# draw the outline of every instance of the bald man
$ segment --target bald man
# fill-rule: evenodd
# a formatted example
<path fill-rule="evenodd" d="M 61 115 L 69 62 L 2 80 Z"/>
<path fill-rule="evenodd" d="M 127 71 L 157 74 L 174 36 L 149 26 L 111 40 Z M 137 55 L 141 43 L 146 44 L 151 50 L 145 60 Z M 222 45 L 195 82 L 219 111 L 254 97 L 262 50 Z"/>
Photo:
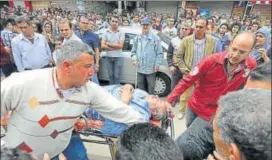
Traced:
<path fill-rule="evenodd" d="M 248 57 L 249 54 L 255 43 L 255 35 L 251 33 L 247 32 L 243 32 L 235 37 L 233 41 L 230 45 L 229 50 L 208 56 L 195 66 L 190 73 L 186 75 L 181 79 L 172 92 L 168 95 L 167 100 L 169 103 L 173 103 L 181 94 L 194 84 L 195 84 L 195 88 L 187 104 L 186 119 L 187 130 L 178 138 L 178 144 L 184 140 L 186 141 L 186 137 L 199 132 L 206 126 L 218 107 L 217 102 L 220 96 L 227 94 L 228 92 L 235 91 L 242 87 L 246 82 L 250 72 L 256 67 L 256 61 Z"/>

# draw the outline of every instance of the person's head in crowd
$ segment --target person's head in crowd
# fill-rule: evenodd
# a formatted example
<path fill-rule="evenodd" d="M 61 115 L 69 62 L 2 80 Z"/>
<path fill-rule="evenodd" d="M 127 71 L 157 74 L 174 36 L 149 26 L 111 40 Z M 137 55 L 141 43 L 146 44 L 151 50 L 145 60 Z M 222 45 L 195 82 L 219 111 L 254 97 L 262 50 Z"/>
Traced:
<path fill-rule="evenodd" d="M 63 38 L 67 39 L 71 37 L 73 33 L 72 29 L 72 25 L 70 21 L 65 19 L 61 19 L 63 20 L 60 20 L 59 25 L 60 34 Z"/>
<path fill-rule="evenodd" d="M 226 23 L 222 23 L 217 30 L 218 33 L 222 35 L 223 35 L 228 32 L 229 28 L 228 29 L 228 24 Z"/>
<path fill-rule="evenodd" d="M 171 28 L 174 26 L 175 20 L 175 19 L 170 17 L 169 19 L 168 17 L 167 26 Z"/>
<path fill-rule="evenodd" d="M 1 160 L 36 160 L 29 155 L 31 154 L 28 154 L 28 153 L 18 149 L 14 148 L 2 148 L 1 146 Z"/>
<path fill-rule="evenodd" d="M 179 149 L 175 143 L 167 133 L 162 129 L 158 127 L 153 126 L 147 123 L 139 123 L 141 124 L 136 124 L 130 127 L 128 130 L 124 131 L 120 138 L 116 144 L 116 154 L 115 156 L 116 160 L 139 160 L 137 159 L 146 160 L 183 160 L 183 156 Z"/>
<path fill-rule="evenodd" d="M 8 18 L 10 19 L 4 20 L 6 19 L 1 19 L 3 27 L 8 29 L 9 30 L 15 33 L 17 33 L 17 28 L 16 23 L 14 19 Z"/>
<path fill-rule="evenodd" d="M 147 35 L 149 32 L 151 28 L 151 20 L 148 18 L 146 17 L 142 19 L 141 22 L 142 30 L 142 34 Z"/>
<path fill-rule="evenodd" d="M 42 16 L 42 20 L 44 21 L 48 19 L 46 18 L 48 18 L 46 13 L 43 13 Z"/>
<path fill-rule="evenodd" d="M 251 26 L 252 23 L 250 18 L 247 18 L 245 22 L 245 26 Z"/>
<path fill-rule="evenodd" d="M 86 84 L 93 75 L 94 73 L 94 56 L 90 51 L 89 53 L 89 49 L 88 45 L 82 42 L 75 40 L 69 40 L 59 49 L 55 50 L 56 60 L 57 73 L 60 78 L 62 82 L 63 88 L 81 87 L 82 86 Z"/>
<path fill-rule="evenodd" d="M 182 23 L 181 24 L 179 30 L 179 35 L 177 35 L 181 38 L 183 38 L 190 35 L 191 33 L 192 35 L 192 27 L 188 24 L 184 22 Z"/>
<path fill-rule="evenodd" d="M 231 65 L 237 65 L 244 61 L 249 55 L 251 52 L 256 42 L 256 39 L 254 33 L 250 32 L 243 32 L 239 34 L 233 39 L 233 40 L 230 45 L 228 51 L 228 60 Z"/>
<path fill-rule="evenodd" d="M 55 36 L 54 39 L 55 45 L 55 49 L 58 49 L 62 47 L 63 39 L 63 37 L 61 36 Z"/>
<path fill-rule="evenodd" d="M 260 26 L 259 22 L 253 22 L 252 25 L 251 30 L 253 33 L 257 33 L 256 32 L 260 27 Z"/>
<path fill-rule="evenodd" d="M 48 21 L 44 23 L 43 30 L 45 34 L 52 34 L 53 32 L 53 27 L 51 22 Z"/>
<path fill-rule="evenodd" d="M 186 9 L 185 14 L 186 19 L 191 19 L 193 16 L 193 11 L 191 10 L 187 10 Z"/>
<path fill-rule="evenodd" d="M 89 21 L 87 17 L 83 16 L 82 15 L 79 19 L 79 25 L 80 31 L 85 32 L 89 31 Z"/>
<path fill-rule="evenodd" d="M 155 25 L 156 23 L 156 19 L 154 17 L 152 20 L 152 25 Z"/>
<path fill-rule="evenodd" d="M 271 47 L 271 35 L 270 31 L 266 28 L 263 27 L 259 29 L 256 32 L 256 45 L 254 45 L 258 48 L 264 48 L 267 52 Z"/>
<path fill-rule="evenodd" d="M 266 19 L 265 22 L 265 26 L 271 27 L 271 20 L 270 19 Z"/>
<path fill-rule="evenodd" d="M 139 15 L 135 14 L 133 18 L 133 22 L 135 23 L 139 23 Z"/>
<path fill-rule="evenodd" d="M 222 160 L 267 160 L 271 159 L 271 90 L 262 89 L 256 88 L 244 89 L 239 91 L 233 92 L 221 97 L 218 103 L 218 107 L 213 123 L 213 136 L 217 152 L 220 156 Z"/>
<path fill-rule="evenodd" d="M 112 16 L 110 19 L 110 23 L 111 29 L 116 30 L 118 29 L 118 25 L 120 21 L 117 16 Z"/>
<path fill-rule="evenodd" d="M 231 31 L 233 35 L 237 35 L 239 32 L 241 28 L 241 24 L 236 22 L 234 22 L 231 26 L 230 31 Z"/>
<path fill-rule="evenodd" d="M 88 27 L 90 31 L 94 31 L 95 29 L 95 25 L 93 20 L 91 19 L 89 19 Z"/>
<path fill-rule="evenodd" d="M 161 24 L 161 17 L 157 17 L 156 19 L 156 23 L 157 25 Z"/>
<path fill-rule="evenodd" d="M 22 16 L 21 16 L 16 18 L 16 22 L 17 26 L 25 37 L 28 38 L 33 38 L 35 30 L 36 32 L 37 30 L 35 29 L 38 29 L 33 27 L 37 27 L 37 23 L 36 25 L 33 20 L 32 22 L 28 17 Z"/>
<path fill-rule="evenodd" d="M 206 18 L 204 17 L 200 17 L 197 21 L 196 19 L 195 29 L 195 31 L 194 29 L 196 39 L 202 39 L 204 38 L 208 23 Z"/>
<path fill-rule="evenodd" d="M 271 90 L 271 61 L 269 61 L 269 62 L 261 64 L 262 65 L 256 66 L 258 67 L 254 69 L 250 75 L 244 87 L 245 88 L 261 88 Z"/>

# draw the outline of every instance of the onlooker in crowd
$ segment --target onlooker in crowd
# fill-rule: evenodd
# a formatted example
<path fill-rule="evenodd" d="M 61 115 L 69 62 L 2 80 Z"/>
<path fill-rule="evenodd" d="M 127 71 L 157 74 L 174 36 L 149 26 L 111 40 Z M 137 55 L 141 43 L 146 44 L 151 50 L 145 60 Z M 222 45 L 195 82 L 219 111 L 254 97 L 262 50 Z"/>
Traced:
<path fill-rule="evenodd" d="M 1 116 L 6 115 L 9 111 L 13 111 L 7 125 L 8 131 L 4 137 L 0 139 L 4 141 L 4 147 L 18 148 L 34 155 L 41 159 L 44 153 L 48 153 L 52 160 L 56 160 L 58 154 L 63 153 L 69 159 L 78 160 L 87 159 L 86 150 L 78 150 L 80 144 L 74 142 L 80 138 L 75 135 L 71 136 L 74 123 L 79 116 L 83 114 L 87 107 L 91 107 L 104 116 L 117 122 L 131 125 L 143 122 L 143 117 L 132 108 L 117 100 L 100 87 L 89 80 L 93 73 L 94 56 L 90 53 L 88 45 L 79 41 L 73 40 L 69 40 L 58 50 L 56 50 L 56 68 L 50 68 L 17 73 L 13 74 L 1 82 Z"/>
<path fill-rule="evenodd" d="M 213 139 L 213 127 L 212 129 L 213 117 L 208 124 L 201 131 L 194 134 L 187 133 L 186 141 L 181 141 L 180 145 L 179 146 L 183 153 L 184 157 L 184 159 L 188 160 L 203 159 L 207 157 L 215 148 L 214 142 Z M 245 88 L 261 88 L 269 90 L 271 90 L 271 62 L 269 62 L 261 65 L 254 69 L 250 75 L 244 87 Z"/>
<path fill-rule="evenodd" d="M 89 19 L 88 27 L 90 32 L 91 30 L 91 32 L 95 31 L 95 25 L 93 20 L 91 19 Z"/>
<path fill-rule="evenodd" d="M 227 33 L 227 37 L 228 36 L 230 41 L 232 41 L 235 37 L 235 36 L 239 34 L 241 28 L 241 24 L 239 23 L 233 23 L 230 28 L 230 32 Z"/>
<path fill-rule="evenodd" d="M 167 22 L 167 26 L 163 29 L 162 33 L 166 34 L 167 35 L 172 38 L 177 36 L 177 30 L 174 25 L 174 18 L 169 18 L 169 20 Z"/>
<path fill-rule="evenodd" d="M 132 126 L 122 134 L 120 138 L 116 144 L 116 157 L 115 155 L 116 160 L 140 159 L 143 160 L 183 160 L 183 156 L 179 149 L 169 135 L 162 129 L 158 127 L 153 126 L 147 123 L 143 123 L 141 124 L 137 124 Z"/>
<path fill-rule="evenodd" d="M 152 25 L 152 28 L 155 30 L 162 31 L 162 27 L 163 29 L 161 22 L 161 18 L 159 17 L 156 18 L 156 23 Z"/>
<path fill-rule="evenodd" d="M 257 31 L 260 27 L 260 26 L 259 22 L 254 22 L 252 23 L 251 32 L 256 33 Z"/>
<path fill-rule="evenodd" d="M 16 21 L 18 28 L 20 28 L 22 32 L 22 33 L 12 39 L 12 43 L 11 44 L 12 48 L 12 52 L 18 71 L 21 72 L 25 70 L 39 69 L 43 68 L 50 67 L 53 59 L 52 58 L 51 52 L 48 44 L 46 39 L 43 35 L 34 32 L 34 28 L 32 27 L 33 21 L 30 20 L 26 17 L 19 17 Z"/>
<path fill-rule="evenodd" d="M 15 37 L 17 36 L 17 28 L 15 20 L 11 19 L 6 19 L 8 20 L 2 19 L 1 18 L 1 23 L 0 25 L 5 28 L 2 30 L 1 28 L 1 46 L 5 48 L 1 54 L 1 67 L 4 74 L 7 77 L 12 73 L 16 71 L 17 70 L 15 64 L 14 65 L 14 60 L 12 55 L 11 46 L 11 40 Z M 2 59 L 3 57 L 3 61 Z"/>
<path fill-rule="evenodd" d="M 139 16 L 138 15 L 134 15 L 133 21 L 131 22 L 131 26 L 134 27 L 141 27 L 141 25 L 139 21 Z"/>
<path fill-rule="evenodd" d="M 163 59 L 163 54 L 162 49 L 161 42 L 160 38 L 151 31 L 150 32 L 151 26 L 151 21 L 149 18 L 145 18 L 141 21 L 142 29 L 142 33 L 135 38 L 133 43 L 132 54 L 131 56 L 133 61 L 133 65 L 137 67 L 137 74 L 136 72 L 137 80 L 137 86 L 141 89 L 148 92 L 150 94 L 154 94 L 155 82 L 156 77 L 156 73 L 159 69 L 159 67 L 162 63 Z M 147 84 L 147 89 L 145 85 L 145 84 Z"/>
<path fill-rule="evenodd" d="M 62 19 L 59 24 L 59 28 L 61 37 L 65 38 L 63 40 L 63 45 L 69 40 L 74 40 L 81 41 L 81 39 L 74 33 L 72 29 L 72 26 L 71 22 L 67 21 L 69 20 L 63 19 Z"/>
<path fill-rule="evenodd" d="M 43 26 L 43 34 L 46 38 L 48 42 L 48 44 L 50 48 L 51 52 L 53 52 L 55 47 L 54 40 L 53 26 L 52 26 L 51 22 L 45 22 Z"/>
<path fill-rule="evenodd" d="M 268 29 L 268 30 L 271 34 L 271 25 L 272 27 L 271 20 L 270 19 L 266 19 L 265 22 L 264 26 L 263 27 L 267 29 Z"/>
<path fill-rule="evenodd" d="M 180 45 L 183 38 L 191 34 L 191 26 L 185 23 L 182 23 L 179 32 L 178 36 L 171 40 L 171 41 L 168 48 L 167 55 L 167 60 L 170 72 L 172 74 L 171 89 L 173 90 L 176 85 L 182 77 L 182 74 L 178 67 L 177 65 L 176 67 L 176 55 L 178 51 Z M 178 116 L 179 119 L 182 119 L 184 115 L 185 111 L 185 106 L 179 106 L 181 107 Z"/>
<path fill-rule="evenodd" d="M 193 27 L 195 27 L 195 23 L 194 25 L 195 21 L 193 19 L 193 15 L 194 17 L 193 12 L 192 10 L 186 10 L 185 13 L 185 22 Z"/>
<path fill-rule="evenodd" d="M 252 70 L 257 66 L 255 60 L 248 57 L 251 51 L 254 46 L 255 40 L 255 34 L 248 32 L 244 32 L 236 36 L 230 47 L 228 51 L 223 52 L 215 54 L 209 56 L 204 59 L 193 68 L 191 72 L 183 77 L 172 92 L 168 95 L 167 100 L 169 103 L 173 103 L 176 99 L 190 87 L 194 84 L 196 84 L 195 88 L 188 102 L 188 105 L 186 113 L 186 120 L 187 130 L 176 140 L 182 150 L 182 145 L 186 144 L 187 140 L 190 135 L 197 134 L 202 131 L 205 126 L 209 125 L 209 121 L 215 112 L 217 108 L 217 101 L 219 97 L 228 93 L 229 92 L 238 90 L 245 83 L 250 72 Z"/>
<path fill-rule="evenodd" d="M 180 45 L 179 50 L 176 55 L 177 59 L 175 63 L 178 67 L 182 74 L 184 76 L 190 72 L 192 67 L 193 68 L 205 57 L 215 52 L 215 41 L 213 37 L 211 35 L 205 34 L 206 29 L 207 25 L 207 22 L 205 18 L 201 18 L 196 21 L 196 28 L 193 35 L 188 36 L 183 39 Z M 186 104 L 187 102 L 192 89 L 192 86 L 185 91 L 180 98 L 180 105 L 182 109 L 186 108 Z M 187 127 L 189 127 L 188 124 Z"/>
<path fill-rule="evenodd" d="M 118 17 L 114 16 L 112 16 L 110 20 L 110 24 L 111 26 L 104 34 L 102 40 L 102 49 L 106 50 L 107 62 L 107 68 L 109 76 L 109 80 L 110 84 L 120 84 L 121 72 L 122 74 L 123 60 L 122 49 L 124 44 L 125 34 L 125 33 L 118 28 Z"/>
<path fill-rule="evenodd" d="M 99 40 L 98 35 L 90 31 L 88 25 L 89 24 L 88 21 L 87 17 L 83 16 L 81 16 L 79 20 L 80 21 L 79 23 L 80 31 L 75 33 L 77 34 L 76 35 L 85 43 L 91 48 L 91 52 L 94 52 L 95 54 L 95 62 L 94 69 L 95 67 L 95 72 L 91 80 L 97 84 L 99 84 L 98 78 L 97 77 L 97 73 L 99 70 L 100 50 L 99 52 Z"/>
<path fill-rule="evenodd" d="M 217 30 L 217 32 L 212 33 L 212 36 L 215 38 L 216 42 L 216 51 L 217 53 L 222 51 L 226 50 L 230 42 L 228 36 L 226 34 L 228 31 L 228 24 L 226 23 L 222 23 L 224 24 L 221 24 Z"/>
<path fill-rule="evenodd" d="M 268 61 L 271 59 L 271 44 L 270 40 L 271 36 L 269 31 L 265 28 L 260 28 L 256 33 L 256 44 L 253 49 L 250 55 L 251 57 L 255 59 L 258 65 Z"/>
<path fill-rule="evenodd" d="M 259 160 L 264 159 L 268 160 L 271 159 L 271 94 L 271 90 L 257 89 L 245 89 L 240 91 L 230 93 L 220 98 L 218 103 L 218 107 L 213 123 L 213 136 L 216 149 L 214 153 L 215 158 L 221 160 L 226 160 L 230 159 L 235 160 Z M 208 160 L 214 160 L 213 156 L 210 155 Z"/>
<path fill-rule="evenodd" d="M 251 19 L 249 18 L 247 19 L 246 19 L 245 23 L 241 28 L 242 31 L 246 31 L 250 30 L 252 24 L 251 23 Z"/>

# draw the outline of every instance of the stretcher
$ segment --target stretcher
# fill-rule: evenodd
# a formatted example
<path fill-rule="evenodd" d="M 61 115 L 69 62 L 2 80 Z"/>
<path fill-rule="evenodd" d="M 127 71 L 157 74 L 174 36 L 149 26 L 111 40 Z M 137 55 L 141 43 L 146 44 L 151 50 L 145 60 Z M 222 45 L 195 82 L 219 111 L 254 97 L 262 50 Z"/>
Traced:
<path fill-rule="evenodd" d="M 81 138 L 83 142 L 99 144 L 108 145 L 109 147 L 111 158 L 113 160 L 115 160 L 115 150 L 116 152 L 115 143 L 119 137 L 116 136 L 106 135 L 102 133 L 102 131 L 98 129 L 88 128 L 88 119 L 87 117 L 83 115 L 81 118 L 85 121 L 87 127 L 82 130 L 78 131 L 75 131 L 74 134 L 82 135 L 89 138 Z M 150 120 L 149 123 L 150 123 L 161 128 L 173 139 L 175 138 L 174 129 L 174 124 L 173 119 L 170 115 L 169 117 L 170 111 L 166 118 L 163 119 L 159 121 Z M 90 137 L 97 137 L 102 140 L 93 139 Z"/>

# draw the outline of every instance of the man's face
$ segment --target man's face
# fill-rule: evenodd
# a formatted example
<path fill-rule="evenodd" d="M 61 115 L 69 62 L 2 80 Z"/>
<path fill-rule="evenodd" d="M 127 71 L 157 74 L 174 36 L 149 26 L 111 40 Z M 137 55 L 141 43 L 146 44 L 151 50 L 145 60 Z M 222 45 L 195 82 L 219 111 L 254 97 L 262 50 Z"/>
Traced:
<path fill-rule="evenodd" d="M 94 61 L 94 56 L 87 53 L 82 53 L 80 57 L 74 62 L 71 62 L 67 68 L 68 68 L 67 71 L 69 76 L 70 84 L 71 85 L 75 87 L 79 87 L 83 86 L 86 82 L 88 82 L 91 77 L 94 73 L 94 66 L 93 68 Z"/>
<path fill-rule="evenodd" d="M 220 133 L 221 135 L 220 130 L 217 126 L 218 114 L 220 109 L 217 109 L 217 111 L 213 121 L 213 137 L 217 153 L 225 160 L 228 160 L 228 155 L 229 155 L 227 146 L 222 139 Z"/>
<path fill-rule="evenodd" d="M 201 19 L 196 22 L 195 30 L 195 34 L 198 35 L 204 35 L 206 30 L 206 21 Z"/>
<path fill-rule="evenodd" d="M 258 25 L 257 24 L 253 24 L 252 29 L 251 28 L 252 32 L 256 32 L 258 29 Z"/>
<path fill-rule="evenodd" d="M 192 15 L 191 12 L 187 12 L 186 14 L 186 18 L 189 19 L 193 16 Z"/>
<path fill-rule="evenodd" d="M 30 25 L 25 22 L 20 22 L 22 23 L 18 23 L 17 25 L 23 35 L 27 37 L 31 36 L 34 32 L 34 27 L 33 29 L 32 25 Z"/>
<path fill-rule="evenodd" d="M 118 26 L 119 20 L 118 19 L 113 17 L 113 18 L 110 19 L 110 26 L 113 28 L 117 28 Z"/>
<path fill-rule="evenodd" d="M 94 29 L 94 22 L 93 21 L 89 21 L 88 27 L 90 31 L 93 31 Z"/>
<path fill-rule="evenodd" d="M 51 28 L 52 29 L 50 24 L 46 24 L 45 27 L 46 28 L 44 28 L 46 33 L 50 33 L 51 32 Z"/>
<path fill-rule="evenodd" d="M 142 24 L 142 32 L 143 34 L 147 34 L 149 31 L 151 27 L 152 26 L 148 24 L 144 24 L 143 26 Z"/>
<path fill-rule="evenodd" d="M 137 22 L 135 23 L 139 22 L 139 16 L 134 16 L 134 22 Z"/>
<path fill-rule="evenodd" d="M 79 29 L 85 32 L 89 30 L 88 26 L 89 27 L 88 25 L 89 23 L 87 18 L 81 18 L 79 26 L 81 28 Z"/>
<path fill-rule="evenodd" d="M 191 31 L 190 27 L 183 25 L 182 24 L 180 31 L 180 38 L 188 36 L 190 33 L 190 29 Z"/>
<path fill-rule="evenodd" d="M 226 33 L 228 29 L 227 26 L 223 25 L 219 28 L 221 29 L 219 30 L 221 34 L 225 34 Z"/>
<path fill-rule="evenodd" d="M 72 33 L 72 29 L 70 28 L 68 24 L 60 24 L 59 27 L 61 35 L 63 38 L 68 39 L 70 36 L 71 38 Z"/>
<path fill-rule="evenodd" d="M 234 40 L 230 46 L 229 48 L 228 55 L 228 59 L 230 63 L 231 64 L 235 65 L 239 64 L 243 61 L 244 61 L 246 57 L 250 54 L 252 47 L 252 43 L 254 42 L 249 43 L 248 41 L 239 39 L 234 39 Z"/>
<path fill-rule="evenodd" d="M 168 25 L 171 26 L 175 25 L 174 24 L 174 19 L 172 18 L 171 17 L 168 21 Z"/>

